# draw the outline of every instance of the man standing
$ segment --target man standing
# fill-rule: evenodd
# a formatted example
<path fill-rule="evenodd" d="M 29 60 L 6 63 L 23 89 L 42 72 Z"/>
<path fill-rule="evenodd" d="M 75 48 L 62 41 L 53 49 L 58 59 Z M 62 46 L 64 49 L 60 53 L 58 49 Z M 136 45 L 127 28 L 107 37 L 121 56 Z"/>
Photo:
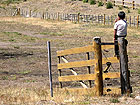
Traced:
<path fill-rule="evenodd" d="M 127 50 L 126 48 L 127 44 L 127 40 L 125 38 L 127 35 L 127 22 L 123 19 L 125 19 L 125 13 L 122 11 L 118 13 L 118 18 L 115 23 L 114 28 L 114 34 L 115 48 L 115 52 L 116 58 L 117 56 L 120 60 L 120 68 L 121 84 L 121 93 L 123 94 L 128 93 L 128 94 L 132 92 L 132 87 L 130 85 L 130 78 L 129 80 L 130 73 L 128 69 L 128 63 Z"/>
<path fill-rule="evenodd" d="M 114 42 L 117 43 L 118 43 L 119 39 L 121 41 L 123 39 L 127 36 L 127 22 L 123 19 L 125 19 L 125 13 L 122 11 L 118 13 L 118 19 L 116 19 L 114 27 Z M 118 58 L 119 54 L 119 49 L 118 45 L 115 45 L 115 56 L 117 56 Z"/>

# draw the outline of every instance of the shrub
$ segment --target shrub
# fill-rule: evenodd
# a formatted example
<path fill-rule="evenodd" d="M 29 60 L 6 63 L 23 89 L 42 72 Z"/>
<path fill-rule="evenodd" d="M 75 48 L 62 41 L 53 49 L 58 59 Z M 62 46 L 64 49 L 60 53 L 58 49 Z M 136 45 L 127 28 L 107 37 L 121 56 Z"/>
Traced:
<path fill-rule="evenodd" d="M 96 1 L 94 0 L 90 0 L 90 5 L 92 5 L 96 4 Z"/>
<path fill-rule="evenodd" d="M 119 10 L 122 10 L 124 8 L 121 6 L 119 6 Z"/>
<path fill-rule="evenodd" d="M 127 12 L 130 13 L 130 10 L 128 8 Z"/>
<path fill-rule="evenodd" d="M 7 4 L 8 5 L 12 3 L 18 3 L 22 0 L 6 0 L 0 3 L 5 4 Z"/>
<path fill-rule="evenodd" d="M 103 6 L 105 4 L 101 1 L 98 2 L 98 7 L 101 6 Z"/>
<path fill-rule="evenodd" d="M 109 100 L 111 101 L 109 102 L 114 103 L 119 103 L 120 102 L 117 98 L 113 98 Z"/>
<path fill-rule="evenodd" d="M 113 4 L 111 2 L 107 2 L 106 7 L 108 9 L 113 8 Z"/>
<path fill-rule="evenodd" d="M 138 9 L 138 14 L 140 14 L 140 9 Z"/>
<path fill-rule="evenodd" d="M 88 3 L 88 0 L 83 0 L 83 3 Z"/>

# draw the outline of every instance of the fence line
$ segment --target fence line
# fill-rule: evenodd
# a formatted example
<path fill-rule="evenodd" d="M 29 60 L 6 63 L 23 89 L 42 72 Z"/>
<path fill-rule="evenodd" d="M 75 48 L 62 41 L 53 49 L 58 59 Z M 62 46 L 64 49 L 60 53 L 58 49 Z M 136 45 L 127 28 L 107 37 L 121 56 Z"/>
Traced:
<path fill-rule="evenodd" d="M 113 5 L 116 6 L 128 7 L 134 9 L 139 8 L 140 7 L 140 3 L 136 3 L 136 1 L 134 1 L 134 0 L 130 2 L 131 1 L 119 0 L 121 1 L 115 0 L 104 0 L 105 5 L 108 1 L 112 2 Z M 97 0 L 100 1 L 104 1 L 102 0 Z"/>
<path fill-rule="evenodd" d="M 111 14 L 111 16 L 104 14 L 97 15 L 93 15 L 89 14 L 91 15 L 79 14 L 80 13 L 76 14 L 60 13 L 59 12 L 57 13 L 41 12 L 39 12 L 27 9 L 21 8 L 17 8 L 19 9 L 10 9 L 10 10 L 7 14 L 7 16 L 14 16 L 19 15 L 23 17 L 28 17 L 26 18 L 30 17 L 34 18 L 49 19 L 61 21 L 70 21 L 76 23 L 87 23 L 98 24 L 109 25 L 113 25 L 115 20 L 118 17 L 114 15 L 113 17 Z M 140 22 L 139 15 L 137 16 L 128 16 L 127 15 L 126 20 L 128 24 L 129 27 L 134 26 L 138 28 L 140 26 Z"/>
<path fill-rule="evenodd" d="M 109 25 L 113 25 L 115 20 L 117 17 L 118 16 L 114 16 L 110 15 L 112 16 L 107 15 L 103 14 L 105 15 L 87 15 L 81 14 L 77 13 L 79 14 L 74 14 L 60 13 L 56 13 L 42 12 L 38 12 L 30 10 L 28 10 L 20 9 L 20 15 L 24 17 L 31 17 L 45 19 L 49 19 L 61 21 L 70 21 L 76 23 L 87 23 L 100 24 Z M 139 27 L 140 25 L 140 21 L 139 16 L 130 16 L 128 17 L 127 15 L 126 20 L 128 24 L 128 26 L 135 26 Z"/>

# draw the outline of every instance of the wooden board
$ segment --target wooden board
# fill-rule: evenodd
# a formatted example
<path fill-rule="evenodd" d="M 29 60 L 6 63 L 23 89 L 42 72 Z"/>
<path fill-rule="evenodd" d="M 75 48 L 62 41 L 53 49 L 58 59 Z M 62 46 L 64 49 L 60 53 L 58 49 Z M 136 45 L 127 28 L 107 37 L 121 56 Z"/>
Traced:
<path fill-rule="evenodd" d="M 90 45 L 86 46 L 77 48 L 73 48 L 64 50 L 57 51 L 57 56 L 62 56 L 74 54 L 83 53 L 90 52 L 94 51 L 94 46 L 93 45 Z M 102 50 L 107 49 L 115 48 L 114 47 L 114 45 L 102 45 L 101 48 L 102 46 Z"/>
<path fill-rule="evenodd" d="M 94 47 L 91 45 L 83 47 L 69 49 L 58 51 L 57 52 L 57 56 L 62 56 L 74 54 L 82 53 L 94 51 Z"/>
<path fill-rule="evenodd" d="M 111 94 L 109 95 L 113 94 L 114 96 L 114 94 L 121 95 L 121 88 L 115 87 L 104 87 L 104 94 L 109 94 L 107 95 Z"/>
<path fill-rule="evenodd" d="M 114 45 L 101 45 L 101 49 L 103 50 L 107 49 L 105 50 L 110 49 L 114 48 Z"/>
<path fill-rule="evenodd" d="M 63 88 L 58 90 L 59 89 L 56 89 L 60 92 L 60 91 L 64 93 L 64 92 L 75 95 L 84 95 L 97 96 L 96 94 L 97 94 L 95 87 L 91 88 Z M 117 95 L 121 95 L 121 89 L 117 87 L 105 87 L 103 90 L 104 96 L 106 94 L 111 95 L 112 93 L 112 95 L 116 94 Z M 110 90 L 112 91 L 107 91 Z"/>
<path fill-rule="evenodd" d="M 119 63 L 119 61 L 117 57 L 109 57 L 107 58 L 103 58 L 102 60 L 102 64 L 106 64 L 108 62 L 115 63 Z"/>
<path fill-rule="evenodd" d="M 103 73 L 103 79 L 108 78 L 120 78 L 120 72 L 111 72 L 107 73 Z"/>
<path fill-rule="evenodd" d="M 82 67 L 96 65 L 94 64 L 98 61 L 96 60 L 85 60 L 87 61 L 82 61 L 72 62 L 59 64 L 57 65 L 58 67 L 58 69 L 71 68 L 78 67 Z"/>
<path fill-rule="evenodd" d="M 95 74 L 83 74 L 85 75 L 80 75 L 74 76 L 76 75 L 64 76 L 59 76 L 58 79 L 60 82 L 73 81 L 87 80 L 95 80 L 96 76 Z"/>

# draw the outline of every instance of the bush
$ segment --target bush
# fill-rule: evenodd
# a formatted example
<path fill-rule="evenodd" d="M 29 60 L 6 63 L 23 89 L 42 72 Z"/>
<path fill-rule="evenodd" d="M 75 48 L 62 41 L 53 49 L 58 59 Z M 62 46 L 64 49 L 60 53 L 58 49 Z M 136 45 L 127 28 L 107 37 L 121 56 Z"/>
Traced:
<path fill-rule="evenodd" d="M 83 0 L 83 3 L 88 3 L 88 0 Z"/>
<path fill-rule="evenodd" d="M 8 5 L 12 3 L 18 3 L 22 0 L 6 0 L 0 3 L 5 4 L 7 4 Z"/>
<path fill-rule="evenodd" d="M 119 10 L 122 10 L 124 8 L 121 6 L 119 6 Z"/>
<path fill-rule="evenodd" d="M 101 6 L 103 6 L 105 4 L 101 1 L 98 2 L 98 7 Z"/>
<path fill-rule="evenodd" d="M 120 102 L 117 98 L 113 98 L 109 100 L 111 101 L 109 102 L 114 103 L 119 103 Z"/>
<path fill-rule="evenodd" d="M 127 12 L 130 13 L 130 10 L 128 8 Z"/>
<path fill-rule="evenodd" d="M 94 0 L 90 0 L 90 5 L 92 5 L 96 4 L 96 1 Z"/>
<path fill-rule="evenodd" d="M 113 8 L 113 4 L 111 2 L 107 2 L 106 7 L 108 9 Z"/>
<path fill-rule="evenodd" d="M 140 9 L 138 9 L 138 14 L 140 14 Z"/>

